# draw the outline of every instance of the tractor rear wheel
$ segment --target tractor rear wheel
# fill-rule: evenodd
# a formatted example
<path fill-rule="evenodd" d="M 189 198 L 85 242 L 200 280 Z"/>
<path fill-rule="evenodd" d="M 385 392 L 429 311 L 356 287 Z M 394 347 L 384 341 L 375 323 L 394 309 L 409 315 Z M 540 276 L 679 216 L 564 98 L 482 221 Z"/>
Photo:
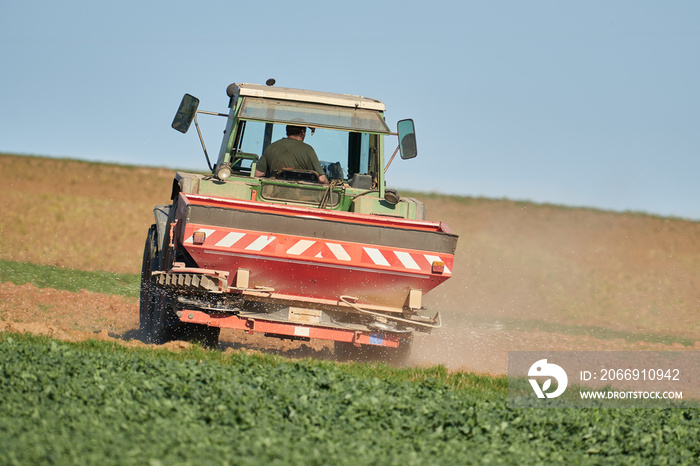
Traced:
<path fill-rule="evenodd" d="M 141 274 L 140 303 L 139 317 L 140 321 L 140 330 L 144 343 L 162 344 L 172 340 L 172 325 L 177 324 L 174 313 L 169 312 L 170 299 L 165 290 L 156 284 L 152 272 L 159 270 L 160 253 L 157 244 L 157 231 L 155 223 L 149 229 L 144 249 Z"/>
<path fill-rule="evenodd" d="M 157 231 L 155 223 L 149 229 L 144 249 L 141 276 L 140 301 L 140 330 L 144 343 L 161 344 L 175 340 L 183 340 L 197 342 L 208 348 L 213 349 L 217 348 L 220 334 L 220 328 L 203 325 L 183 323 L 176 316 L 176 311 L 172 297 L 161 287 L 156 284 L 151 272 L 159 270 L 160 255 L 157 244 Z"/>
<path fill-rule="evenodd" d="M 142 262 L 139 311 L 140 332 L 143 340 L 148 343 L 154 343 L 155 337 L 154 333 L 155 327 L 156 296 L 157 292 L 152 276 L 152 273 L 154 269 L 153 265 L 157 263 L 158 254 L 156 240 L 156 227 L 154 223 L 149 229 L 145 244 Z"/>

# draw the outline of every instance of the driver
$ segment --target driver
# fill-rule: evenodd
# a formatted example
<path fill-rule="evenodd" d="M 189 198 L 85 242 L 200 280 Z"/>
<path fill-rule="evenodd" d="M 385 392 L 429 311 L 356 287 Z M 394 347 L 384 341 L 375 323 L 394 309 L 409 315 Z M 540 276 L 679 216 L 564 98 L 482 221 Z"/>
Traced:
<path fill-rule="evenodd" d="M 286 131 L 287 137 L 279 140 L 269 145 L 265 150 L 257 164 L 255 172 L 255 177 L 269 176 L 283 169 L 314 170 L 319 176 L 319 181 L 324 184 L 329 184 L 313 147 L 303 142 L 305 138 L 307 128 L 298 126 L 286 125 Z"/>

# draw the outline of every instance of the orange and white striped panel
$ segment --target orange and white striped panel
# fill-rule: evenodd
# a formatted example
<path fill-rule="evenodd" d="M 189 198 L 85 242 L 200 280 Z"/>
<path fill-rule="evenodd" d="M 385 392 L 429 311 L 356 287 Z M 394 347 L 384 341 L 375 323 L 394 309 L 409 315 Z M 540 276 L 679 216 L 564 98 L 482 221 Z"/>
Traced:
<path fill-rule="evenodd" d="M 402 249 L 393 247 L 368 245 L 356 243 L 285 235 L 271 235 L 253 231 L 205 228 L 190 224 L 186 229 L 186 239 L 183 243 L 188 247 L 200 247 L 210 250 L 244 253 L 258 253 L 262 256 L 270 256 L 303 260 L 329 262 L 351 266 L 366 266 L 374 268 L 387 268 L 418 273 L 431 273 L 431 265 L 436 261 L 443 262 L 445 266 L 442 276 L 450 276 L 453 259 L 453 255 Z M 204 244 L 197 246 L 193 245 L 193 235 L 195 231 L 203 232 L 207 235 Z"/>

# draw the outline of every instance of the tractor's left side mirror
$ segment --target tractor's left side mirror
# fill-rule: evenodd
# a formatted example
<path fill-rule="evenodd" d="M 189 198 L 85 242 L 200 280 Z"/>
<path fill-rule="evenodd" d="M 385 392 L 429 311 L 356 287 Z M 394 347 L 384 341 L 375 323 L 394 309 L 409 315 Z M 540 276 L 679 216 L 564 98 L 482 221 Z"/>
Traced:
<path fill-rule="evenodd" d="M 189 94 L 185 94 L 181 102 L 176 115 L 175 116 L 171 126 L 176 130 L 186 134 L 194 118 L 199 104 L 199 99 Z"/>
<path fill-rule="evenodd" d="M 410 159 L 417 156 L 417 150 L 415 132 L 414 123 L 412 119 L 406 119 L 398 122 L 397 129 L 399 140 L 400 154 L 402 159 Z"/>

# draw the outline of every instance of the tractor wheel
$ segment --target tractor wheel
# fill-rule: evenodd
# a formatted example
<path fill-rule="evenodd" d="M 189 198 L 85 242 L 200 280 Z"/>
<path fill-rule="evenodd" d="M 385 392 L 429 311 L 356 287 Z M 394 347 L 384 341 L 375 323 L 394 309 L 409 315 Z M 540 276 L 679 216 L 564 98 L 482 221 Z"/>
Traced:
<path fill-rule="evenodd" d="M 140 293 L 140 303 L 139 310 L 140 330 L 142 338 L 146 343 L 153 343 L 154 337 L 153 333 L 155 324 L 154 320 L 156 303 L 156 289 L 151 274 L 154 263 L 157 265 L 157 259 L 156 228 L 154 224 L 150 226 L 145 244 L 142 262 Z"/>
<path fill-rule="evenodd" d="M 141 275 L 140 302 L 140 330 L 144 343 L 161 344 L 175 340 L 183 340 L 197 342 L 208 348 L 213 349 L 217 348 L 220 332 L 220 328 L 203 325 L 183 323 L 177 319 L 173 301 L 166 291 L 156 285 L 151 272 L 159 270 L 159 254 L 157 244 L 157 233 L 156 226 L 152 225 L 148 232 L 144 250 Z"/>
<path fill-rule="evenodd" d="M 145 245 L 142 264 L 140 296 L 140 330 L 144 343 L 162 344 L 172 340 L 172 326 L 178 323 L 173 312 L 170 312 L 170 299 L 166 291 L 156 284 L 151 272 L 159 270 L 159 253 L 157 245 L 157 232 L 155 224 L 150 226 Z"/>

